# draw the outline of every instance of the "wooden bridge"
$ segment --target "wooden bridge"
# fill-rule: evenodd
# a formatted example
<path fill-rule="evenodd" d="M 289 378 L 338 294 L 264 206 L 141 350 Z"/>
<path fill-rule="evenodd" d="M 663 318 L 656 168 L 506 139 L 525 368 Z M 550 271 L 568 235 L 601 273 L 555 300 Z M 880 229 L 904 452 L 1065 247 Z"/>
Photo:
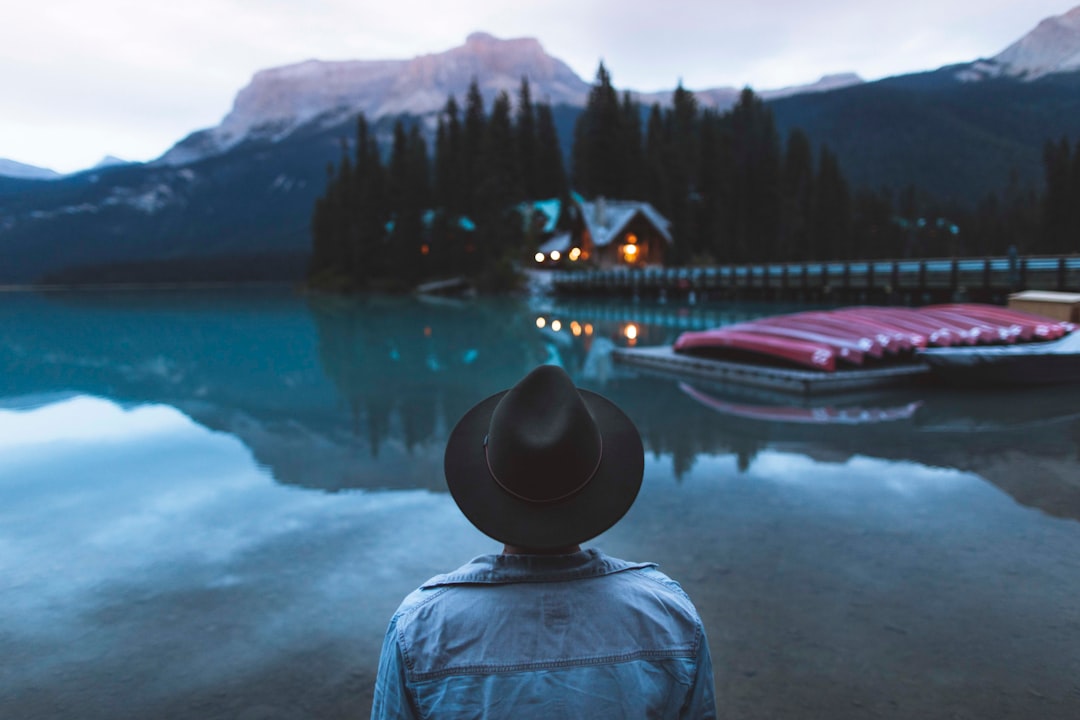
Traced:
<path fill-rule="evenodd" d="M 609 295 L 687 299 L 692 302 L 710 299 L 782 300 L 801 302 L 860 302 L 916 305 L 944 301 L 972 301 L 1004 303 L 1009 293 L 1024 290 L 1080 291 L 1080 255 L 1042 256 L 849 261 L 682 267 L 658 267 L 556 272 L 551 285 L 556 294 Z"/>

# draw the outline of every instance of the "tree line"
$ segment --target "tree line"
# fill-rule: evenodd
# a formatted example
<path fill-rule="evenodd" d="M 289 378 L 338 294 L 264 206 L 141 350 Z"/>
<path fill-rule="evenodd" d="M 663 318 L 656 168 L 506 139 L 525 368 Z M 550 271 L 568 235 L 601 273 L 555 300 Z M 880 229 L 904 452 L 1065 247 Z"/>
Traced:
<path fill-rule="evenodd" d="M 356 140 L 352 152 L 344 142 L 340 162 L 328 169 L 328 191 L 317 200 L 312 219 L 313 250 L 309 275 L 315 285 L 351 288 L 409 286 L 430 277 L 464 275 L 494 290 L 510 286 L 516 278 L 515 266 L 525 241 L 516 205 L 527 198 L 569 197 L 567 178 L 550 104 L 533 102 L 527 78 L 522 80 L 515 108 L 506 92 L 498 93 L 488 113 L 475 79 L 469 87 L 463 111 L 451 95 L 436 122 L 434 152 L 430 153 L 419 121 L 399 119 L 394 126 L 390 155 L 383 161 L 377 139 L 363 114 L 358 118 Z"/>
<path fill-rule="evenodd" d="M 654 104 L 646 110 L 629 92 L 618 93 L 602 62 L 584 108 L 575 123 L 568 178 L 550 105 L 533 102 L 528 81 L 523 78 L 515 103 L 501 91 L 488 112 L 475 79 L 469 87 L 463 112 L 452 95 L 438 117 L 431 154 L 418 120 L 397 120 L 386 160 L 366 119 L 360 116 L 353 151 L 344 143 L 340 163 L 329 168 L 327 192 L 317 201 L 312 218 L 313 250 L 310 275 L 314 284 L 344 287 L 408 286 L 434 276 L 465 275 L 492 289 L 510 286 L 530 238 L 515 208 L 524 200 L 560 198 L 567 208 L 572 188 L 585 197 L 647 201 L 672 222 L 674 244 L 667 257 L 676 264 L 732 263 L 1004 254 L 1012 247 L 1023 253 L 1076 252 L 1080 233 L 1080 142 L 1074 150 L 1066 139 L 1046 144 L 1046 192 L 1021 187 L 1014 175 L 1002 193 L 990 195 L 975 208 L 938 202 L 913 188 L 852 189 L 829 146 L 818 147 L 798 128 L 781 140 L 768 106 L 747 87 L 729 111 L 705 108 L 679 83 L 669 108 Z"/>

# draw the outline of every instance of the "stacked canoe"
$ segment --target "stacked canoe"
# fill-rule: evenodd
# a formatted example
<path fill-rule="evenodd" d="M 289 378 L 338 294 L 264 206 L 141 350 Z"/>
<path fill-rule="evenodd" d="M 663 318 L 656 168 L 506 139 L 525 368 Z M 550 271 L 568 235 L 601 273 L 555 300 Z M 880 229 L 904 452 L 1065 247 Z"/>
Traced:
<path fill-rule="evenodd" d="M 997 306 L 981 304 L 945 304 L 918 308 L 858 306 L 828 311 L 810 311 L 773 316 L 703 331 L 684 332 L 673 345 L 676 352 L 728 359 L 811 368 L 825 372 L 834 372 L 839 369 L 914 361 L 916 352 L 926 348 L 1034 343 L 1058 339 L 1076 329 L 1075 325 Z"/>

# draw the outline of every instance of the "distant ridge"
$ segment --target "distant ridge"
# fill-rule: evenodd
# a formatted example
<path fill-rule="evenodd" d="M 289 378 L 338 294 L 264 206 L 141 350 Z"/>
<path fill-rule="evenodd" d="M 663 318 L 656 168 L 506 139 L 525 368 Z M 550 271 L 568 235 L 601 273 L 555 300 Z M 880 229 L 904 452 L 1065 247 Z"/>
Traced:
<path fill-rule="evenodd" d="M 53 170 L 23 163 L 7 159 L 0 158 L 0 176 L 5 177 L 24 179 L 43 180 L 49 180 L 61 177 L 61 174 Z"/>

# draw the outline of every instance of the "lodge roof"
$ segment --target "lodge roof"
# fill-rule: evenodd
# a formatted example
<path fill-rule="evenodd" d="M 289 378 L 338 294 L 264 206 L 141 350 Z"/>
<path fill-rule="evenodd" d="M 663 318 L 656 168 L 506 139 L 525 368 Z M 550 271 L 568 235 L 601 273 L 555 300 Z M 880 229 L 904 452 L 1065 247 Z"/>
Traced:
<path fill-rule="evenodd" d="M 621 234 L 635 217 L 642 215 L 652 224 L 670 245 L 673 241 L 670 229 L 671 222 L 663 217 L 650 203 L 639 201 L 613 200 L 600 198 L 591 202 L 579 200 L 578 204 L 581 210 L 583 219 L 591 235 L 593 243 L 598 247 L 606 246 Z"/>

